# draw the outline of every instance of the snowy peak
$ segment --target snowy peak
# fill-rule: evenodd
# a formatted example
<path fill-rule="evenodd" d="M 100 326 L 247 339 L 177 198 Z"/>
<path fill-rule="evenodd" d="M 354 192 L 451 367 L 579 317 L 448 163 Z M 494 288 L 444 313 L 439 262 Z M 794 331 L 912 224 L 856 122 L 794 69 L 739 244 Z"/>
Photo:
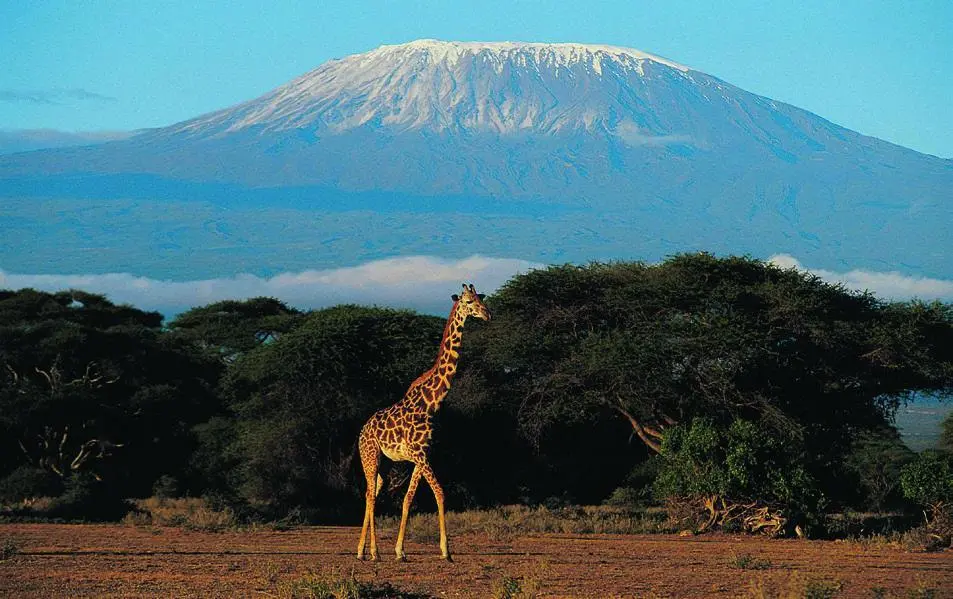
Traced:
<path fill-rule="evenodd" d="M 620 126 L 641 128 L 652 116 L 644 114 L 653 95 L 665 94 L 668 86 L 704 75 L 663 58 L 632 49 L 611 46 L 564 43 L 460 42 L 421 40 L 399 45 L 386 45 L 370 51 L 329 62 L 255 100 L 170 127 L 166 132 L 205 136 L 216 136 L 252 128 L 265 131 L 306 129 L 323 136 L 360 128 L 384 129 L 397 132 L 411 130 L 488 132 L 505 135 L 526 132 L 547 133 L 577 130 L 613 130 Z"/>
<path fill-rule="evenodd" d="M 592 45 L 573 43 L 490 42 L 448 42 L 431 39 L 422 39 L 399 45 L 384 45 L 375 50 L 360 56 L 366 56 L 371 54 L 388 55 L 415 53 L 424 53 L 437 63 L 455 64 L 464 56 L 483 56 L 500 64 L 511 62 L 541 66 L 557 66 L 568 67 L 576 64 L 591 65 L 596 75 L 601 75 L 601 64 L 603 60 L 609 60 L 636 70 L 642 61 L 648 60 L 686 72 L 689 68 L 661 57 L 634 49 L 608 45 Z"/>

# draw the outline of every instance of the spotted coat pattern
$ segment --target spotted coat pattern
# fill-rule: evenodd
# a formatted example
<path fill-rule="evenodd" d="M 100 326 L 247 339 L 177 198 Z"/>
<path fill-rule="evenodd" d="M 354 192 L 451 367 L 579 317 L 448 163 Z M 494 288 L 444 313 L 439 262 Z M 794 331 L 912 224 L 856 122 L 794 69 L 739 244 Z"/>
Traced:
<path fill-rule="evenodd" d="M 381 454 L 394 461 L 410 461 L 415 465 L 404 500 L 401 523 L 398 533 L 396 552 L 398 560 L 404 560 L 403 541 L 409 508 L 421 476 L 425 479 L 433 491 L 437 502 L 442 556 L 449 561 L 444 512 L 444 494 L 428 462 L 427 454 L 432 434 L 432 418 L 449 391 L 457 367 L 464 323 L 469 316 L 489 320 L 489 313 L 473 286 L 464 284 L 462 296 L 453 296 L 454 303 L 447 321 L 434 365 L 413 381 L 401 401 L 375 413 L 362 428 L 359 439 L 359 450 L 367 484 L 365 516 L 357 553 L 360 559 L 364 558 L 365 541 L 369 535 L 371 560 L 377 558 L 376 537 L 374 523 L 374 502 L 383 482 L 378 473 Z"/>

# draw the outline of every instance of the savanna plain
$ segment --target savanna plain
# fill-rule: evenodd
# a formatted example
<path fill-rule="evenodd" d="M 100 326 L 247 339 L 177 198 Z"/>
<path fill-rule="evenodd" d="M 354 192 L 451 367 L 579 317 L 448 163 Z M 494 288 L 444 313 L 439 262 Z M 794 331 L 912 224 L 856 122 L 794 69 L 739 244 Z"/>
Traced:
<path fill-rule="evenodd" d="M 354 556 L 358 527 L 297 526 L 286 529 L 259 527 L 215 531 L 151 525 L 14 523 L 0 525 L 0 596 L 13 597 L 714 597 L 953 597 L 953 552 L 911 552 L 888 539 L 837 541 L 765 538 L 726 534 L 616 534 L 468 532 L 452 536 L 453 564 L 441 560 L 434 540 L 411 534 L 407 563 L 396 562 L 391 554 L 396 531 L 385 524 L 380 536 L 380 560 L 360 562 Z"/>

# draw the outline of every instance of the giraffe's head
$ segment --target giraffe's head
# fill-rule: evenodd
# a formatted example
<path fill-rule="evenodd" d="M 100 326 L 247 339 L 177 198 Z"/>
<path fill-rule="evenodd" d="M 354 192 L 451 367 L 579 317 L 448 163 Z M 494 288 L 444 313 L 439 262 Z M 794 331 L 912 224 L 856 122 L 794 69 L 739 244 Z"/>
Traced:
<path fill-rule="evenodd" d="M 491 316 L 489 311 L 483 303 L 484 295 L 477 293 L 473 285 L 463 284 L 463 291 L 461 295 L 453 295 L 452 300 L 458 304 L 458 309 L 464 317 L 472 316 L 484 320 L 490 320 Z"/>

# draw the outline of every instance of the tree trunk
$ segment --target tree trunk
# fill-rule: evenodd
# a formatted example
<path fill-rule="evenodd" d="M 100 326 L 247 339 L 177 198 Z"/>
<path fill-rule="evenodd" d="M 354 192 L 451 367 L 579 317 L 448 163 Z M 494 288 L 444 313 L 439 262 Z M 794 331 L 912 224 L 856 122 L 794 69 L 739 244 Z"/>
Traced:
<path fill-rule="evenodd" d="M 613 404 L 612 408 L 618 412 L 628 420 L 634 432 L 650 450 L 657 454 L 661 453 L 661 445 L 662 433 L 658 430 L 650 426 L 643 425 L 630 413 L 618 405 Z"/>

